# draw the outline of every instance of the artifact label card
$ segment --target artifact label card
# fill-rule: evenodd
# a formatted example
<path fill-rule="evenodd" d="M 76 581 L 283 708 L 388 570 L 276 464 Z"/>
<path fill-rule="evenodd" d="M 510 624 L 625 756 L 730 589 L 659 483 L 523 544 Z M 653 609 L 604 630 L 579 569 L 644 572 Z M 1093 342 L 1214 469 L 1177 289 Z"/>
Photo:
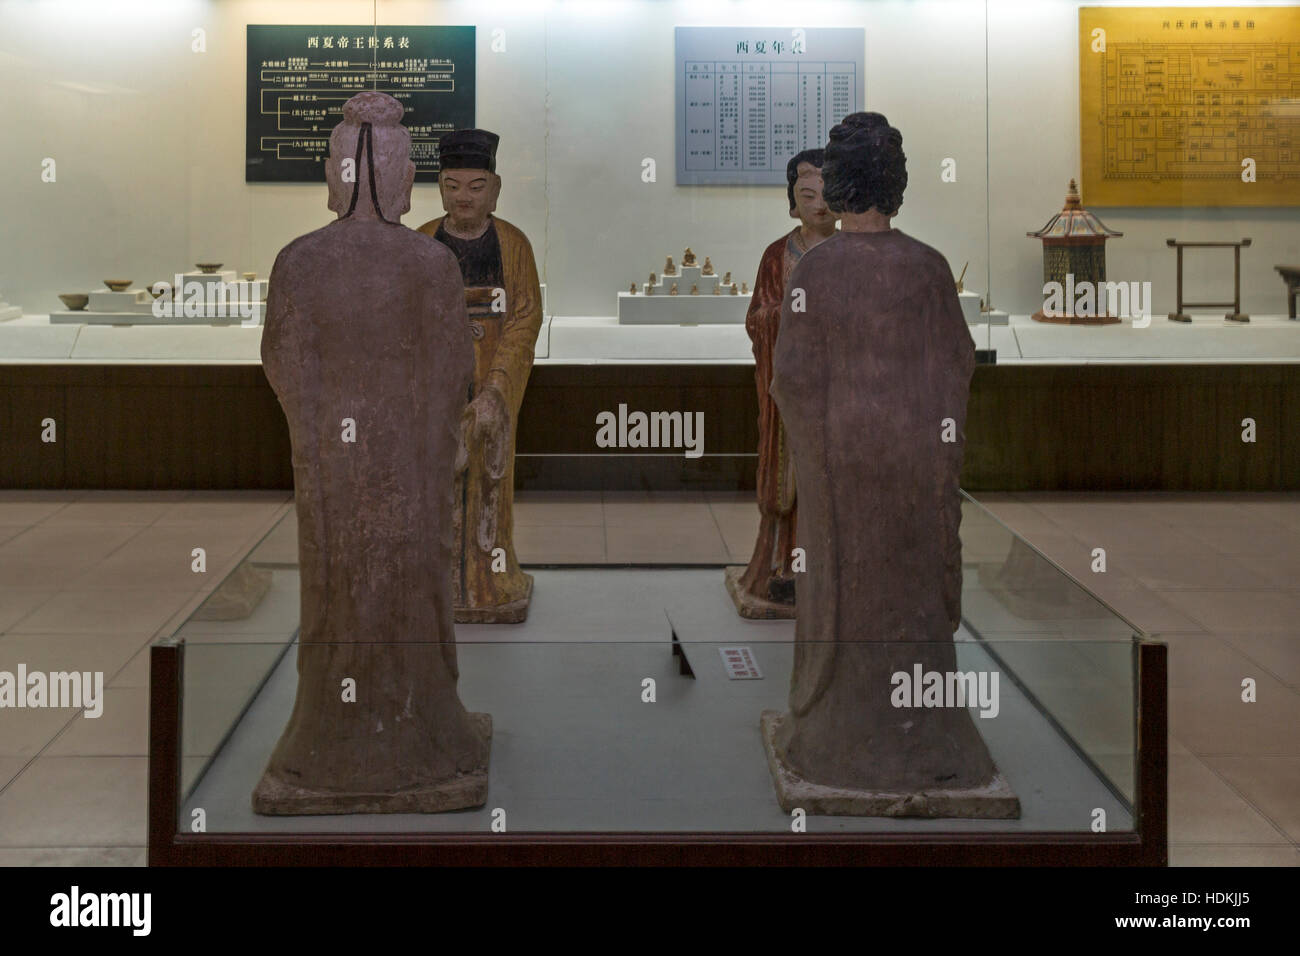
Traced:
<path fill-rule="evenodd" d="M 246 182 L 323 182 L 330 130 L 342 121 L 342 105 L 355 93 L 373 88 L 397 98 L 407 110 L 402 122 L 411 133 L 417 183 L 436 183 L 438 168 L 438 140 L 444 132 L 475 126 L 475 26 L 333 25 L 247 25 Z"/>
<path fill-rule="evenodd" d="M 830 128 L 865 103 L 865 29 L 859 28 L 717 27 L 675 27 L 676 86 L 676 184 L 681 185 L 785 185 L 785 165 L 796 152 L 825 146 Z"/>
<path fill-rule="evenodd" d="M 762 679 L 763 676 L 751 649 L 749 646 L 722 646 L 718 649 L 729 679 L 733 680 L 748 679 Z"/>

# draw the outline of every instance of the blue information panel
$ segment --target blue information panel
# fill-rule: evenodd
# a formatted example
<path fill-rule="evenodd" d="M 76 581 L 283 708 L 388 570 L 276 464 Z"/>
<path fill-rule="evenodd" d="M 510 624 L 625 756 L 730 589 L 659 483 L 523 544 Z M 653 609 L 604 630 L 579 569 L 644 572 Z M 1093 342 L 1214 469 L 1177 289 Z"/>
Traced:
<path fill-rule="evenodd" d="M 825 146 L 830 128 L 846 115 L 864 108 L 865 29 L 859 28 L 721 27 L 677 27 L 675 35 L 676 83 L 676 181 L 678 185 L 757 184 L 785 184 L 785 166 L 792 155 L 804 149 Z"/>
<path fill-rule="evenodd" d="M 246 181 L 323 182 L 329 134 L 342 119 L 342 105 L 361 90 L 377 89 L 400 100 L 406 109 L 402 122 L 411 133 L 417 182 L 436 182 L 438 168 L 438 141 L 444 132 L 475 126 L 475 26 L 383 25 L 249 25 L 247 29 L 247 92 Z"/>

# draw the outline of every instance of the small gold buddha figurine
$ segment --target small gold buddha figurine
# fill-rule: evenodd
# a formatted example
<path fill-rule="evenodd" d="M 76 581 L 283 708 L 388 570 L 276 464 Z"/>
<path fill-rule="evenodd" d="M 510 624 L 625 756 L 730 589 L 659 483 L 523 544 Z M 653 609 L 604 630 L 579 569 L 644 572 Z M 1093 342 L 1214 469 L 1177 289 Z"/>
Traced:
<path fill-rule="evenodd" d="M 731 271 L 727 271 L 722 281 L 722 285 L 732 285 Z"/>
<path fill-rule="evenodd" d="M 712 295 L 721 295 L 721 284 L 714 284 Z"/>
<path fill-rule="evenodd" d="M 689 294 L 694 295 L 699 295 L 698 284 L 693 284 Z"/>
<path fill-rule="evenodd" d="M 730 284 L 730 295 L 738 295 L 738 289 L 735 283 Z"/>
<path fill-rule="evenodd" d="M 696 257 L 689 246 L 685 250 L 682 263 L 684 267 L 692 267 L 696 265 Z"/>
<path fill-rule="evenodd" d="M 664 275 L 667 276 L 676 274 L 676 268 L 670 254 L 666 260 L 664 268 Z"/>
<path fill-rule="evenodd" d="M 702 275 L 706 276 L 710 276 L 714 275 L 714 268 L 709 257 L 706 256 L 702 270 Z"/>
<path fill-rule="evenodd" d="M 742 294 L 748 294 L 749 290 L 748 289 L 747 282 L 742 282 L 741 286 L 741 290 L 740 290 Z"/>
<path fill-rule="evenodd" d="M 677 283 L 673 283 L 669 294 L 672 296 L 678 295 L 678 288 Z"/>
<path fill-rule="evenodd" d="M 635 295 L 637 290 L 636 282 L 632 282 L 629 290 L 630 294 Z"/>

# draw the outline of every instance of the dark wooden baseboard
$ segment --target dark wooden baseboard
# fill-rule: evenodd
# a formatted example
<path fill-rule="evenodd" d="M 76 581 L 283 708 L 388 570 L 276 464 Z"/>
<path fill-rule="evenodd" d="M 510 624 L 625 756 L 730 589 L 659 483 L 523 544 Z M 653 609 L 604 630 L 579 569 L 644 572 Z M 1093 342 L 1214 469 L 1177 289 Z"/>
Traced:
<path fill-rule="evenodd" d="M 1163 365 L 981 366 L 976 369 L 969 408 L 964 486 L 969 490 L 1300 490 L 1300 365 Z M 0 488 L 292 488 L 288 426 L 259 366 L 143 366 L 38 365 L 0 367 Z M 757 402 L 752 366 L 548 365 L 534 368 L 521 412 L 517 445 L 516 486 L 528 489 L 745 489 L 754 488 Z M 660 449 L 652 455 L 595 446 L 597 413 L 616 410 L 621 402 L 631 410 L 704 412 L 705 456 L 693 459 Z M 41 441 L 42 422 L 54 418 L 57 442 Z M 1241 441 L 1245 418 L 1255 421 L 1255 442 Z"/>

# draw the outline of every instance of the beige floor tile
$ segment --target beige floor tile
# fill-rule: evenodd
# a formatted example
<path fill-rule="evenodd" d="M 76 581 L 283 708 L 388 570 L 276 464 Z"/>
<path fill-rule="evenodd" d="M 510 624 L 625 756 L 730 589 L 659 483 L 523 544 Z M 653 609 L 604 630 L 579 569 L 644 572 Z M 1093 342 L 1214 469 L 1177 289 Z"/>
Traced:
<path fill-rule="evenodd" d="M 1281 828 L 1293 842 L 1300 839 L 1300 757 L 1238 756 L 1207 756 L 1202 758 L 1203 762 L 1216 772 L 1275 825 Z"/>
<path fill-rule="evenodd" d="M 514 534 L 515 549 L 519 561 L 524 564 L 575 563 L 602 563 L 605 559 L 605 541 L 604 528 L 600 525 L 590 526 L 522 525 L 516 524 Z"/>
<path fill-rule="evenodd" d="M 29 526 L 23 525 L 0 525 L 0 545 L 29 530 Z"/>
<path fill-rule="evenodd" d="M 192 591 L 212 586 L 230 570 L 252 543 L 252 532 L 246 524 L 229 525 L 203 524 L 147 527 L 109 556 L 70 581 L 67 586 L 70 590 L 149 587 L 175 591 Z M 193 570 L 194 548 L 204 548 L 206 571 L 200 573 Z"/>
<path fill-rule="evenodd" d="M 139 526 L 106 525 L 102 526 L 71 525 L 60 527 L 42 526 L 35 527 L 0 546 L 0 586 L 47 588 L 61 588 L 112 553 L 142 530 Z"/>
<path fill-rule="evenodd" d="M 149 525 L 158 519 L 176 500 L 157 497 L 158 492 L 127 492 L 111 498 L 96 495 L 71 503 L 48 517 L 42 522 L 45 527 L 60 527 L 74 525 Z"/>
<path fill-rule="evenodd" d="M 191 499 L 171 505 L 157 518 L 156 525 L 191 525 L 195 524 L 244 525 L 254 526 L 269 519 L 277 510 L 292 500 L 292 492 L 197 492 Z"/>
<path fill-rule="evenodd" d="M 145 846 L 147 830 L 147 757 L 40 757 L 0 794 L 0 847 L 104 847 Z"/>
<path fill-rule="evenodd" d="M 606 532 L 607 560 L 614 563 L 707 563 L 725 564 L 731 559 L 721 536 L 710 518 L 709 524 L 686 530 L 673 527 L 607 525 Z"/>
<path fill-rule="evenodd" d="M 600 492 L 537 491 L 533 492 L 517 492 L 514 501 L 514 513 L 515 527 L 534 526 L 597 527 L 603 525 L 603 506 Z"/>
<path fill-rule="evenodd" d="M 0 756 L 0 790 L 10 783 L 30 760 L 30 756 Z M 0 727 L 5 726 L 1 722 Z"/>
<path fill-rule="evenodd" d="M 1206 548 L 1203 542 L 1187 533 L 1155 521 L 1143 521 L 1140 516 L 1134 515 L 1129 518 L 1083 527 L 1074 527 L 1069 529 L 1088 551 L 1100 547 L 1106 550 L 1109 562 L 1121 564 L 1130 556 L 1153 556 L 1179 559 L 1186 554 Z"/>
<path fill-rule="evenodd" d="M 57 592 L 52 589 L 0 587 L 0 635 L 19 626 L 22 620 L 53 597 Z"/>
<path fill-rule="evenodd" d="M 1158 636 L 1162 634 L 1184 634 L 1204 632 L 1205 628 L 1191 616 L 1182 612 L 1177 603 L 1180 595 L 1190 592 L 1154 592 L 1118 578 L 1096 575 L 1087 584 L 1089 590 L 1117 613 L 1146 633 Z"/>
<path fill-rule="evenodd" d="M 1174 867 L 1261 867 L 1300 866 L 1300 850 L 1292 846 L 1258 846 L 1187 844 L 1169 844 L 1169 866 Z"/>
<path fill-rule="evenodd" d="M 754 551 L 760 522 L 759 517 L 756 512 L 753 516 L 739 519 L 732 516 L 718 516 L 716 522 L 724 543 L 733 561 L 747 564 Z"/>
<path fill-rule="evenodd" d="M 1036 534 L 1062 534 L 1065 528 L 1058 524 L 1033 505 L 1014 500 L 988 501 L 985 495 L 975 495 L 976 499 L 1004 525 L 1010 530 L 1024 537 L 1030 537 Z"/>
<path fill-rule="evenodd" d="M 247 556 L 250 562 L 268 565 L 286 565 L 297 566 L 299 557 L 298 546 L 298 528 L 296 514 L 291 509 Z"/>
<path fill-rule="evenodd" d="M 1227 644 L 1265 668 L 1274 676 L 1294 690 L 1300 690 L 1300 636 L 1279 633 L 1268 635 L 1241 635 L 1225 634 L 1220 638 Z"/>
<path fill-rule="evenodd" d="M 1241 563 L 1236 556 L 1230 556 L 1201 547 L 1175 557 L 1167 555 L 1128 555 L 1122 558 L 1122 569 L 1126 575 L 1151 590 L 1226 589 L 1249 589 L 1272 588 L 1274 584 L 1251 568 Z"/>
<path fill-rule="evenodd" d="M 109 681 L 107 686 L 114 688 L 125 687 L 134 687 L 145 688 L 149 686 L 150 672 L 150 652 L 149 647 L 145 646 L 138 651 Z"/>
<path fill-rule="evenodd" d="M 1171 755 L 1169 759 L 1169 842 L 1199 844 L 1287 844 L 1287 840 L 1280 832 L 1222 781 L 1212 770 L 1195 757 Z"/>
<path fill-rule="evenodd" d="M 1257 677 L 1258 699 L 1254 704 L 1240 701 L 1240 681 L 1227 676 L 1215 679 L 1213 688 L 1188 688 L 1171 686 L 1169 704 L 1170 731 L 1197 755 L 1300 755 L 1300 736 L 1295 732 L 1300 723 L 1300 698 L 1294 692 L 1262 672 Z"/>
<path fill-rule="evenodd" d="M 0 867 L 143 867 L 147 865 L 147 847 L 34 847 L 0 849 Z"/>
<path fill-rule="evenodd" d="M 149 642 L 150 634 L 145 632 L 35 633 L 16 631 L 0 636 L 0 669 L 13 671 L 19 662 L 26 664 L 28 671 L 87 670 L 104 672 L 106 681 Z"/>
<path fill-rule="evenodd" d="M 682 531 L 694 529 L 712 529 L 716 532 L 716 524 L 708 504 L 702 501 L 682 500 L 665 502 L 619 501 L 603 503 L 604 522 L 607 528 L 649 528 Z"/>
<path fill-rule="evenodd" d="M 1295 591 L 1238 589 L 1234 590 L 1213 590 L 1161 591 L 1157 593 L 1209 631 L 1219 633 L 1285 633 L 1300 636 L 1300 590 Z"/>
<path fill-rule="evenodd" d="M 78 492 L 2 490 L 0 494 L 0 525 L 32 526 L 54 515 L 82 496 Z"/>
<path fill-rule="evenodd" d="M 90 590 L 67 590 L 48 601 L 22 621 L 21 633 L 155 633 L 195 592 L 144 588 L 119 588 Z"/>
<path fill-rule="evenodd" d="M 1229 554 L 1285 555 L 1294 553 L 1300 546 L 1300 533 L 1290 527 L 1250 516 L 1239 522 L 1214 524 L 1199 526 L 1190 524 L 1186 526 L 1186 533 L 1219 552 Z"/>
<path fill-rule="evenodd" d="M 89 718 L 84 715 L 76 716 L 45 752 L 44 756 L 148 756 L 148 719 L 149 705 L 147 688 L 106 688 L 102 714 L 97 718 Z"/>
<path fill-rule="evenodd" d="M 1293 553 L 1279 555 L 1273 554 L 1235 554 L 1230 557 L 1244 568 L 1258 576 L 1261 583 L 1256 587 L 1283 588 L 1295 588 L 1300 581 L 1300 544 Z"/>
<path fill-rule="evenodd" d="M 0 709 L 0 757 L 29 759 L 40 753 L 78 713 L 71 708 L 27 708 Z"/>

